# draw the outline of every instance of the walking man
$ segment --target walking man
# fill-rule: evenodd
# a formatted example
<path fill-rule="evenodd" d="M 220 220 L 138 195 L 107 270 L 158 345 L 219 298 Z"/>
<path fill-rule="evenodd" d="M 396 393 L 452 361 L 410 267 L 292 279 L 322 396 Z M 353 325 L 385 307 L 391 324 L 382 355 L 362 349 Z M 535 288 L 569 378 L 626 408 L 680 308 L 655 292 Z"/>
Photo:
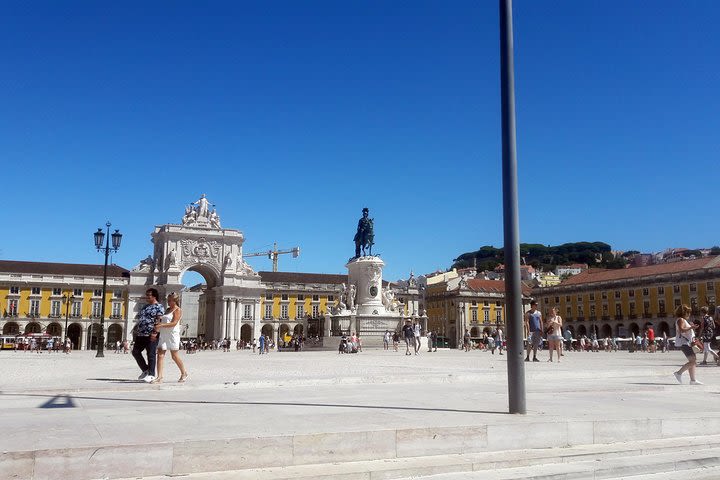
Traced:
<path fill-rule="evenodd" d="M 418 355 L 421 347 L 421 329 L 420 324 L 415 321 L 413 325 L 414 339 L 415 343 L 414 347 L 415 351 L 415 355 Z"/>
<path fill-rule="evenodd" d="M 525 361 L 530 362 L 530 352 L 532 349 L 533 355 L 533 362 L 539 362 L 537 355 L 537 350 L 542 341 L 542 316 L 540 312 L 537 308 L 537 301 L 533 300 L 530 305 L 530 309 L 525 316 L 525 329 L 528 333 L 527 350 Z"/>
<path fill-rule="evenodd" d="M 700 365 L 707 365 L 707 359 L 708 353 L 712 354 L 714 361 L 718 362 L 720 358 L 717 353 L 711 349 L 711 343 L 714 337 L 715 323 L 714 319 L 709 314 L 709 309 L 706 305 L 701 308 L 702 319 L 701 328 L 701 338 L 703 345 L 703 360 Z"/>
<path fill-rule="evenodd" d="M 157 318 L 163 315 L 165 310 L 163 306 L 158 301 L 159 292 L 154 288 L 151 288 L 146 291 L 146 299 L 148 303 L 141 309 L 138 321 L 135 328 L 136 334 L 132 354 L 136 361 L 142 372 L 138 378 L 148 383 L 155 379 L 156 356 L 158 339 L 157 332 L 155 325 Z M 144 349 L 147 353 L 147 362 L 142 353 Z"/>
<path fill-rule="evenodd" d="M 407 319 L 405 324 L 402 329 L 404 338 L 406 345 L 406 355 L 413 355 L 410 351 L 410 345 L 412 344 L 414 349 L 414 330 L 410 319 Z"/>

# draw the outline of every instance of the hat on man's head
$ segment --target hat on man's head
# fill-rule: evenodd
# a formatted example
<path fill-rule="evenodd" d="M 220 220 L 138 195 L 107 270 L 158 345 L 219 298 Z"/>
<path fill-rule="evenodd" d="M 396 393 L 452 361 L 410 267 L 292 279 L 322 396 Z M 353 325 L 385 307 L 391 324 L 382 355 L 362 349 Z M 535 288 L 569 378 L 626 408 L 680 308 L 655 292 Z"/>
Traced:
<path fill-rule="evenodd" d="M 369 214 L 369 209 L 366 207 L 362 209 L 363 214 L 364 212 L 368 212 Z"/>

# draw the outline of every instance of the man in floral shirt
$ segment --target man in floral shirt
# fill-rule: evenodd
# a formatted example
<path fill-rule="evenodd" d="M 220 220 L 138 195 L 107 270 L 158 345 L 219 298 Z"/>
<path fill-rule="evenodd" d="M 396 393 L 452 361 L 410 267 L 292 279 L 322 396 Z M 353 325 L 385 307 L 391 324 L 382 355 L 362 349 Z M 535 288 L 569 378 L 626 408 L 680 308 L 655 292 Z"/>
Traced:
<path fill-rule="evenodd" d="M 139 379 L 149 383 L 155 378 L 155 374 L 157 343 L 157 333 L 155 327 L 157 317 L 163 315 L 165 310 L 162 304 L 158 302 L 159 293 L 155 288 L 151 288 L 146 291 L 146 298 L 149 303 L 141 309 L 137 323 L 135 327 L 135 336 L 132 354 L 136 361 L 142 372 Z M 147 350 L 147 363 L 142 354 L 143 350 Z M 155 332 L 154 340 L 151 335 Z"/>

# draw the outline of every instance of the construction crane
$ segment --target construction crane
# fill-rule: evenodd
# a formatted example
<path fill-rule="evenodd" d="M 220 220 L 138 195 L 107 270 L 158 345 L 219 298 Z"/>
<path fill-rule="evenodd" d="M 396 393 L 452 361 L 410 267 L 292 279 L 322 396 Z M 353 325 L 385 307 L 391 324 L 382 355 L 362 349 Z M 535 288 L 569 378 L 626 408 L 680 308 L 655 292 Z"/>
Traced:
<path fill-rule="evenodd" d="M 295 247 L 288 250 L 278 250 L 277 243 L 273 243 L 273 249 L 265 252 L 257 252 L 253 253 L 243 254 L 243 257 L 255 257 L 268 255 L 266 256 L 273 261 L 273 272 L 278 272 L 278 259 L 279 255 L 286 254 L 292 254 L 293 258 L 297 258 L 300 253 L 300 247 Z"/>

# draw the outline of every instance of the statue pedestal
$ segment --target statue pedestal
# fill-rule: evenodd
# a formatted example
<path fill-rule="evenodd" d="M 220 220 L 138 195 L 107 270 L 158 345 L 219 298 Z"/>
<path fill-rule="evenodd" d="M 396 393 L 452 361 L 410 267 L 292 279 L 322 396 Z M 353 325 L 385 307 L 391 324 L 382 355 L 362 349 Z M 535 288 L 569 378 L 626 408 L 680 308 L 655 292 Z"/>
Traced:
<path fill-rule="evenodd" d="M 382 270 L 384 266 L 384 262 L 378 257 L 372 256 L 353 258 L 347 264 L 349 285 L 354 285 L 356 290 L 356 295 L 354 303 L 355 307 L 355 314 L 359 316 L 370 315 L 382 315 L 387 313 L 382 301 Z"/>

